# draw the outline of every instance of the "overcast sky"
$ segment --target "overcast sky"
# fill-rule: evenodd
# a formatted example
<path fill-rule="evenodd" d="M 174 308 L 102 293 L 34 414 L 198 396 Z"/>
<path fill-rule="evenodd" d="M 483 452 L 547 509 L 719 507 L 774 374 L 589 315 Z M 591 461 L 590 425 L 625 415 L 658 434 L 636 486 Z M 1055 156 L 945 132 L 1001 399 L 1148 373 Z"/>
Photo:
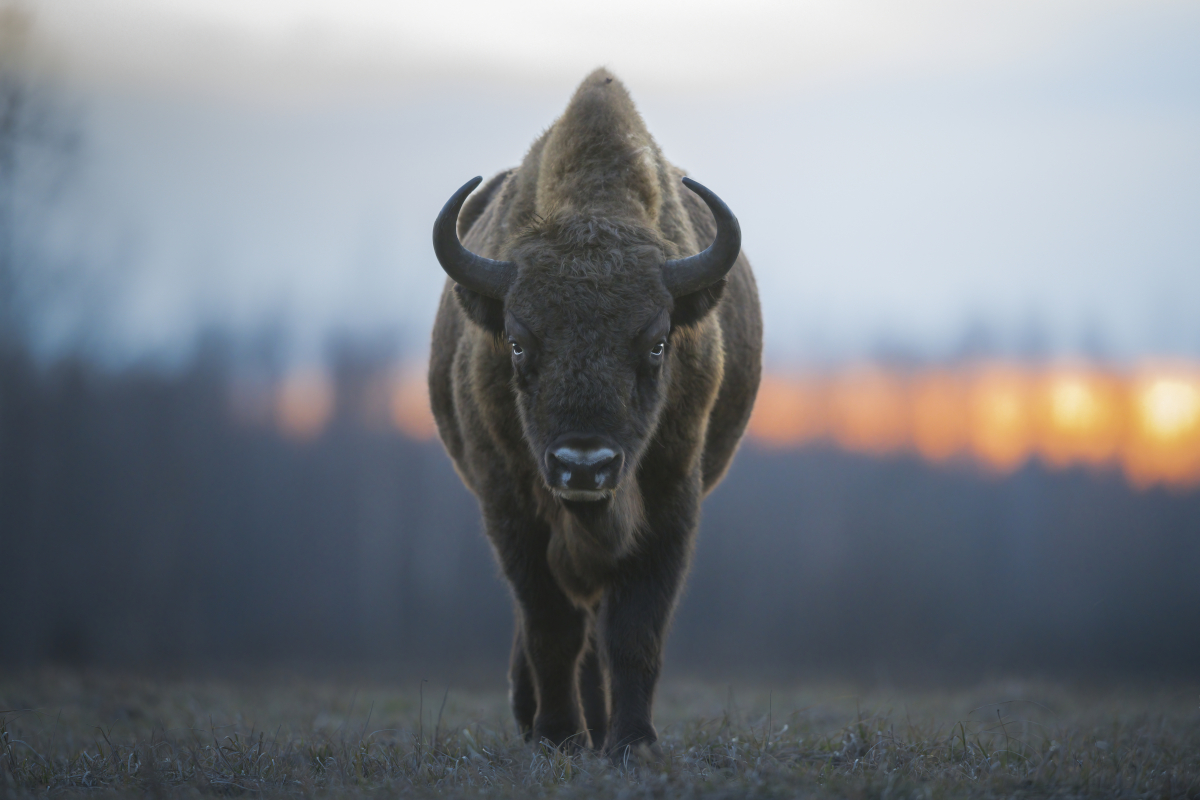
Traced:
<path fill-rule="evenodd" d="M 392 331 L 416 351 L 423 348 L 442 276 L 428 246 L 429 227 L 444 198 L 466 178 L 515 165 L 591 68 L 606 63 L 624 79 L 667 156 L 721 194 L 738 213 L 764 296 L 769 354 L 776 361 L 837 360 L 889 353 L 941 359 L 971 347 L 1016 354 L 1200 355 L 1200 45 L 1200 4 L 1153 2 L 765 2 L 453 3 L 49 0 L 34 5 L 37 62 L 71 87 L 84 143 L 70 191 L 57 201 L 46 269 L 56 288 L 39 313 L 39 336 L 49 349 L 85 338 L 114 360 L 179 353 L 205 325 L 249 334 L 274 324 L 289 334 L 298 359 L 313 357 L 330 331 Z"/>

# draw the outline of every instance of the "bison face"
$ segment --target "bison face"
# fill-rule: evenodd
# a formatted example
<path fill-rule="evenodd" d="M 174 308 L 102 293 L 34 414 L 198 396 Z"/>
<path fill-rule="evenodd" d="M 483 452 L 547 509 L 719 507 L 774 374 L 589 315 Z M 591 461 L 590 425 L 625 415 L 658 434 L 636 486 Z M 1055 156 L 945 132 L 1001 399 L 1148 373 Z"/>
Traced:
<path fill-rule="evenodd" d="M 672 297 L 661 279 L 662 248 L 653 231 L 596 219 L 568 219 L 546 223 L 525 235 L 513 251 L 519 271 L 504 301 L 501 341 L 512 364 L 512 384 L 525 438 L 551 492 L 570 503 L 607 501 L 637 465 L 659 420 L 671 367 Z"/>
<path fill-rule="evenodd" d="M 495 336 L 512 358 L 512 385 L 525 437 L 551 491 L 568 504 L 609 500 L 638 463 L 656 427 L 672 369 L 671 331 L 703 320 L 720 298 L 726 276 L 740 254 L 740 226 L 730 209 L 712 191 L 685 177 L 683 181 L 711 210 L 717 231 L 712 243 L 701 253 L 681 258 L 667 258 L 669 247 L 657 230 L 620 214 L 610 218 L 566 211 L 543 218 L 498 248 L 509 251 L 505 260 L 495 260 L 468 251 L 458 239 L 456 223 L 465 198 L 482 180 L 477 177 L 463 185 L 447 202 L 434 223 L 433 246 L 441 266 L 456 283 L 456 294 L 468 317 Z"/>

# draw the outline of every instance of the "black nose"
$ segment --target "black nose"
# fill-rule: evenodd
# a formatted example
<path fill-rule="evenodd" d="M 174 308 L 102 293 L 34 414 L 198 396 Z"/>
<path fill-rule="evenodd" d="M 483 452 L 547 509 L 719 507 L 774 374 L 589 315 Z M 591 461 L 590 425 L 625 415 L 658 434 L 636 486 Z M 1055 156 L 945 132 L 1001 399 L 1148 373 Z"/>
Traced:
<path fill-rule="evenodd" d="M 545 456 L 549 482 L 553 488 L 588 491 L 610 490 L 614 487 L 624 458 L 619 450 L 594 438 L 562 438 L 547 449 Z"/>

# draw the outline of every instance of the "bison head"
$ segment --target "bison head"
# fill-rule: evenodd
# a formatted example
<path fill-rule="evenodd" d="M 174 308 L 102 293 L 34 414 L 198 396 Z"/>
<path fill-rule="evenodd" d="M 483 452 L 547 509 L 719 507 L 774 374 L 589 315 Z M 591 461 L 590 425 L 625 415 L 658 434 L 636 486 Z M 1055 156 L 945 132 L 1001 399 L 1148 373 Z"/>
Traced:
<path fill-rule="evenodd" d="M 717 221 L 717 236 L 705 251 L 687 258 L 667 259 L 668 245 L 657 230 L 633 221 L 564 213 L 541 220 L 514 237 L 508 248 L 511 260 L 495 261 L 468 251 L 457 238 L 456 223 L 464 199 L 481 181 L 477 177 L 460 188 L 446 204 L 434 225 L 434 247 L 442 267 L 457 284 L 456 291 L 470 318 L 493 334 L 511 357 L 513 387 L 525 437 L 550 491 L 568 504 L 609 500 L 627 474 L 634 470 L 658 423 L 672 370 L 682 368 L 672 356 L 672 331 L 698 323 L 714 306 L 740 250 L 740 228 L 734 215 L 716 195 L 687 177 L 683 182 L 706 202 Z"/>

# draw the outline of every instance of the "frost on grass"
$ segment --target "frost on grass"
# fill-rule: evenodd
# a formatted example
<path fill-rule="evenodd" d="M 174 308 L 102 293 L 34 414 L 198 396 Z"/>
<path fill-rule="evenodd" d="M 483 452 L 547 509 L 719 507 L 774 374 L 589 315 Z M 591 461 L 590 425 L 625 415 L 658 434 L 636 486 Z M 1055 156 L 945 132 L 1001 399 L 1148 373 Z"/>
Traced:
<path fill-rule="evenodd" d="M 827 686 L 795 691 L 741 691 L 695 683 L 667 684 L 658 705 L 661 752 L 635 754 L 619 765 L 594 755 L 525 744 L 514 732 L 500 692 L 434 691 L 421 684 L 393 687 L 296 680 L 176 682 L 41 671 L 0 682 L 0 795 L 101 794 L 323 796 L 389 795 L 609 797 L 723 796 L 936 797 L 1200 797 L 1200 714 L 1196 690 L 1084 693 L 1046 685 L 996 684 L 965 692 L 866 692 Z"/>

